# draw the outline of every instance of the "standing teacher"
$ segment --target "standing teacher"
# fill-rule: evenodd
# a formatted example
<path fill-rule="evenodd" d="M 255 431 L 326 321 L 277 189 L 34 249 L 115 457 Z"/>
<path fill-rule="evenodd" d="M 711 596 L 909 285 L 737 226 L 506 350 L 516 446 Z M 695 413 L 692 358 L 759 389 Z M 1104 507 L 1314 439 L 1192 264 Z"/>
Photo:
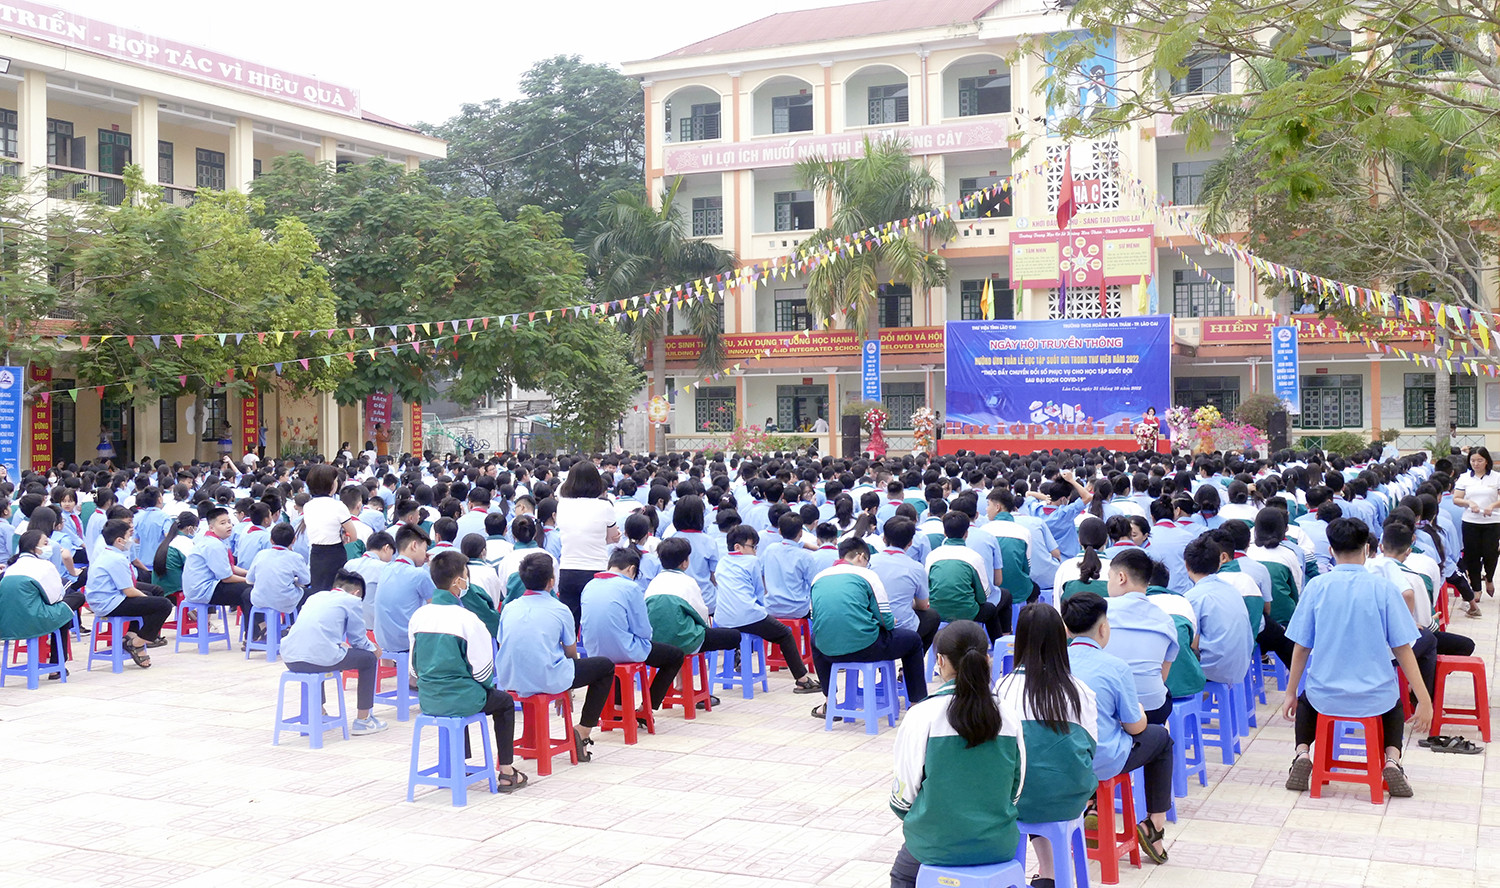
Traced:
<path fill-rule="evenodd" d="M 344 543 L 355 538 L 350 522 L 353 516 L 334 494 L 339 481 L 340 471 L 328 463 L 320 463 L 311 467 L 306 478 L 308 489 L 312 496 L 302 513 L 302 527 L 310 547 L 310 580 L 309 594 L 331 589 L 336 575 L 347 559 Z"/>
<path fill-rule="evenodd" d="M 1485 593 L 1494 596 L 1494 577 L 1497 561 L 1500 557 L 1500 501 L 1500 478 L 1494 473 L 1492 459 L 1486 447 L 1473 447 L 1469 452 L 1470 471 L 1455 480 L 1453 504 L 1463 508 L 1462 525 L 1463 555 L 1472 590 L 1477 591 L 1483 578 Z"/>
<path fill-rule="evenodd" d="M 604 486 L 597 467 L 585 458 L 568 468 L 566 479 L 560 487 L 555 520 L 561 543 L 561 555 L 559 560 L 558 597 L 572 612 L 576 630 L 581 618 L 581 596 L 583 589 L 596 573 L 607 570 L 610 546 L 619 540 L 615 506 L 603 498 Z"/>

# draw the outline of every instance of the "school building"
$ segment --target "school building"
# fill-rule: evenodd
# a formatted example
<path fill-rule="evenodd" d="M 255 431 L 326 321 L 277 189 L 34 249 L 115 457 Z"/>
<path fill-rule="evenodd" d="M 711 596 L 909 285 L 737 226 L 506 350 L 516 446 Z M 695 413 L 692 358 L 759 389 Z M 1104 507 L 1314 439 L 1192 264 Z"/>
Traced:
<path fill-rule="evenodd" d="M 83 191 L 99 193 L 107 204 L 123 200 L 125 164 L 139 164 L 148 182 L 162 186 L 167 202 L 189 203 L 199 188 L 244 190 L 275 157 L 299 153 L 325 163 L 356 163 L 379 157 L 415 168 L 424 160 L 445 156 L 445 143 L 364 109 L 358 92 L 352 88 L 85 18 L 51 6 L 10 0 L 0 5 L 0 174 L 28 176 L 40 168 L 59 183 L 49 188 L 49 200 L 70 200 Z M 364 405 L 339 407 L 330 396 L 294 399 L 266 386 L 254 400 L 223 393 L 204 398 L 163 396 L 144 408 L 101 399 L 92 388 L 80 389 L 76 403 L 66 396 L 26 399 L 21 464 L 36 466 L 94 458 L 102 430 L 122 459 L 149 456 L 170 461 L 212 457 L 223 425 L 233 428 L 236 453 L 263 440 L 268 454 L 312 449 L 328 453 L 346 438 L 357 447 L 364 439 Z M 30 388 L 70 389 L 66 364 L 49 370 L 27 367 Z M 68 318 L 39 319 L 41 333 L 66 333 Z"/>
<path fill-rule="evenodd" d="M 944 322 L 977 319 L 986 280 L 997 292 L 997 317 L 1023 319 L 1114 317 L 1143 313 L 1136 286 L 1121 282 L 1059 294 L 1055 249 L 1050 272 L 1037 273 L 1033 262 L 1013 281 L 1012 252 L 1018 243 L 1059 243 L 1055 219 L 1065 144 L 1047 135 L 1049 116 L 1088 114 L 1093 104 L 1109 102 L 1115 64 L 1108 47 L 1074 79 L 1063 107 L 1051 108 L 1041 88 L 1047 65 L 1030 55 L 1013 67 L 1005 61 L 1030 37 L 1067 30 L 1066 14 L 1039 0 L 877 0 L 865 3 L 776 14 L 624 68 L 646 88 L 647 189 L 654 199 L 678 177 L 684 226 L 752 263 L 786 254 L 831 218 L 831 201 L 802 188 L 792 167 L 800 158 L 855 156 L 865 136 L 900 135 L 944 187 L 940 203 L 954 202 L 1017 172 L 1012 192 L 964 215 L 957 238 L 940 248 L 950 270 L 947 285 L 923 291 L 896 280 L 878 292 L 884 399 L 891 418 L 893 449 L 909 446 L 910 415 L 922 404 L 944 412 Z M 1248 265 L 1206 251 L 1186 232 L 1147 213 L 1127 185 L 1133 179 L 1182 208 L 1198 204 L 1204 174 L 1227 148 L 1227 137 L 1208 152 L 1191 152 L 1166 115 L 1092 142 L 1072 142 L 1072 175 L 1087 183 L 1087 200 L 1067 232 L 1131 254 L 1129 275 L 1150 274 L 1156 285 L 1156 313 L 1173 316 L 1172 394 L 1175 404 L 1231 410 L 1250 393 L 1271 391 L 1269 321 L 1252 313 L 1249 300 L 1271 308 Z M 849 331 L 817 332 L 810 341 L 783 346 L 787 334 L 810 326 L 804 278 L 730 291 L 724 305 L 724 329 L 731 362 L 773 347 L 774 354 L 716 382 L 674 397 L 669 447 L 713 446 L 733 424 L 760 423 L 773 416 L 780 430 L 809 428 L 820 414 L 830 420 L 819 449 L 836 454 L 840 404 L 859 399 L 858 337 Z M 1293 418 L 1289 438 L 1401 428 L 1398 446 L 1415 447 L 1433 435 L 1434 373 L 1341 338 L 1312 315 L 1300 340 L 1301 414 Z M 1453 379 L 1455 430 L 1459 441 L 1500 431 L 1500 382 L 1458 374 Z M 1203 54 L 1170 89 L 1183 98 L 1232 90 L 1241 73 L 1225 56 Z M 695 379 L 699 343 L 687 336 L 668 339 L 666 361 L 676 387 Z M 1232 285 L 1240 301 L 1212 286 L 1209 277 Z M 1421 353 L 1421 342 L 1393 343 Z"/>

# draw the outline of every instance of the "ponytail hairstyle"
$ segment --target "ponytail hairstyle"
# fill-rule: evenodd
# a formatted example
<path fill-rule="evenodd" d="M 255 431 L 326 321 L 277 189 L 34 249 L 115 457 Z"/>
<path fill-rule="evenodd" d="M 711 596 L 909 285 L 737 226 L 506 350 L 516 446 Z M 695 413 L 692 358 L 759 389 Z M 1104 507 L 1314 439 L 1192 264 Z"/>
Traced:
<path fill-rule="evenodd" d="M 1032 718 L 1056 733 L 1066 733 L 1071 723 L 1081 716 L 1081 702 L 1078 689 L 1071 675 L 1065 627 L 1059 612 L 1048 604 L 1037 602 L 1025 606 L 1020 610 L 1015 633 L 1015 661 L 1017 669 L 1025 674 L 1024 703 Z"/>
<path fill-rule="evenodd" d="M 1079 566 L 1079 579 L 1084 582 L 1092 582 L 1100 577 L 1102 570 L 1102 562 L 1099 557 L 1098 550 L 1104 548 L 1109 543 L 1105 523 L 1099 519 L 1091 516 L 1084 519 L 1078 529 L 1078 539 L 1082 549 L 1082 559 Z"/>
<path fill-rule="evenodd" d="M 1247 504 L 1249 497 L 1249 488 L 1243 481 L 1236 480 L 1230 482 L 1226 491 L 1229 503 L 1239 505 Z"/>
<path fill-rule="evenodd" d="M 1440 528 L 1435 525 L 1439 507 L 1436 498 L 1430 494 L 1419 494 L 1418 500 L 1421 507 L 1420 519 L 1417 526 L 1422 529 L 1426 530 L 1437 551 L 1438 561 L 1440 565 L 1446 560 L 1445 549 Z"/>
<path fill-rule="evenodd" d="M 849 526 L 854 520 L 854 500 L 847 494 L 841 494 L 834 500 L 835 510 L 834 518 L 841 530 Z"/>
<path fill-rule="evenodd" d="M 1113 498 L 1114 490 L 1113 485 L 1105 477 L 1094 480 L 1093 487 L 1093 496 L 1087 508 L 1087 513 L 1102 520 L 1104 516 L 1104 504 Z"/>
<path fill-rule="evenodd" d="M 167 569 L 168 551 L 172 540 L 185 530 L 197 526 L 198 522 L 197 516 L 194 512 L 188 511 L 179 514 L 166 533 L 153 556 L 152 569 L 155 574 L 164 574 Z"/>
<path fill-rule="evenodd" d="M 1123 515 L 1114 515 L 1105 521 L 1106 532 L 1111 544 L 1130 539 L 1132 525 L 1128 517 Z"/>
<path fill-rule="evenodd" d="M 32 553 L 47 535 L 38 530 L 28 530 L 21 534 L 17 548 L 7 564 L 14 564 L 22 554 Z"/>
<path fill-rule="evenodd" d="M 30 512 L 27 530 L 38 531 L 49 536 L 58 529 L 59 521 L 56 511 L 48 507 L 40 506 Z"/>
<path fill-rule="evenodd" d="M 937 653 L 946 659 L 955 672 L 955 691 L 947 712 L 949 723 L 966 742 L 966 748 L 973 748 L 996 738 L 1001 728 L 1001 714 L 990 684 L 989 642 L 986 632 L 974 621 L 955 621 L 939 631 L 934 641 Z"/>
<path fill-rule="evenodd" d="M 1214 517 L 1219 513 L 1221 501 L 1218 492 L 1212 484 L 1203 484 L 1193 495 L 1193 499 L 1198 509 L 1198 512 L 1206 517 Z"/>

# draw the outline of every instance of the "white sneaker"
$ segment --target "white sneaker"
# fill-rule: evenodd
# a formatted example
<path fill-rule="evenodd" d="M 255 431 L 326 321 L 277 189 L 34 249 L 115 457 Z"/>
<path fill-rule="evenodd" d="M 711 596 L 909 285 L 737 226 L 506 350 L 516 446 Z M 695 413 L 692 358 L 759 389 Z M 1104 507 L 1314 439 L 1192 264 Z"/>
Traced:
<path fill-rule="evenodd" d="M 357 736 L 377 734 L 384 731 L 389 727 L 387 723 L 373 716 L 367 718 L 354 720 L 351 725 L 351 735 Z"/>

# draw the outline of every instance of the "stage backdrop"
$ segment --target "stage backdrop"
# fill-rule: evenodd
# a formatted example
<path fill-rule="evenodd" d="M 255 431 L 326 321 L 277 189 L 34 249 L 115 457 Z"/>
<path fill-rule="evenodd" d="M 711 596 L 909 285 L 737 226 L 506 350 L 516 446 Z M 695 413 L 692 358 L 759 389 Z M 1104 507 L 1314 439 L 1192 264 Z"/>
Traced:
<path fill-rule="evenodd" d="M 1160 416 L 1170 404 L 1171 386 L 1170 357 L 1172 338 L 1170 316 L 1142 316 L 1125 318 L 1039 321 L 982 321 L 948 322 L 946 330 L 946 397 L 945 436 L 1018 436 L 1074 438 L 1080 435 L 1129 435 L 1148 407 L 1155 406 Z"/>

